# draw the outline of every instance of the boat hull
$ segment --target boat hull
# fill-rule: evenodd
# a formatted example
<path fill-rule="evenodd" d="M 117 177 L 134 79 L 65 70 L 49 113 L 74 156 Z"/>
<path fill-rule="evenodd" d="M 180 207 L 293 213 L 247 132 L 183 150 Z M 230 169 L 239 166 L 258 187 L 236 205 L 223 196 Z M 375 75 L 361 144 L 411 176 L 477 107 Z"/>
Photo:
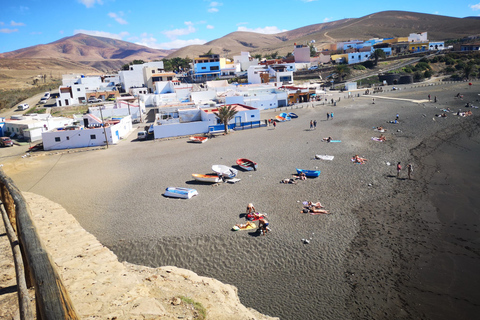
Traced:
<path fill-rule="evenodd" d="M 194 196 L 198 195 L 198 191 L 195 189 L 176 187 L 167 187 L 164 193 L 164 196 L 169 197 L 178 198 L 189 199 L 193 197 Z"/>
<path fill-rule="evenodd" d="M 306 177 L 314 178 L 319 176 L 321 171 L 319 170 L 311 170 L 299 169 L 297 168 L 296 170 L 298 174 L 303 173 L 304 173 Z"/>
<path fill-rule="evenodd" d="M 210 175 L 196 174 L 192 174 L 192 177 L 197 181 L 211 183 L 217 183 L 221 181 L 221 179 L 219 176 L 215 175 Z"/>
<path fill-rule="evenodd" d="M 288 113 L 288 116 L 292 118 L 298 118 L 298 115 L 294 113 Z"/>
<path fill-rule="evenodd" d="M 193 136 L 188 139 L 192 142 L 201 143 L 205 143 L 208 139 L 208 137 L 194 136 Z"/>
<path fill-rule="evenodd" d="M 212 168 L 213 171 L 222 176 L 229 179 L 233 178 L 238 174 L 238 170 L 235 169 L 224 165 L 213 165 Z"/>
<path fill-rule="evenodd" d="M 290 121 L 291 120 L 291 116 L 290 118 L 287 113 L 281 113 L 279 116 L 283 118 L 287 121 Z"/>
<path fill-rule="evenodd" d="M 253 161 L 248 159 L 241 158 L 236 160 L 237 165 L 239 166 L 243 169 L 248 171 L 257 170 L 257 163 Z"/>

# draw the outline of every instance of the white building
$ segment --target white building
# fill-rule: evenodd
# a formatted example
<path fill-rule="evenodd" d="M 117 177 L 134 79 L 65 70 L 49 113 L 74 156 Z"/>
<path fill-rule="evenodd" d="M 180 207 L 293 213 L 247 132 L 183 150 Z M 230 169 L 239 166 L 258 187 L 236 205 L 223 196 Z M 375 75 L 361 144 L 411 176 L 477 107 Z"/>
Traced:
<path fill-rule="evenodd" d="M 176 112 L 178 114 L 169 118 L 161 120 L 160 125 L 154 125 L 153 127 L 155 139 L 179 136 L 183 136 L 210 132 L 209 128 L 220 125 L 218 118 L 212 113 L 218 111 L 217 107 L 212 108 L 201 109 L 197 108 L 178 108 Z M 234 119 L 230 120 L 230 124 L 241 126 L 242 124 L 254 122 L 260 123 L 260 111 L 257 109 L 243 105 L 235 104 L 234 107 L 238 112 Z"/>
<path fill-rule="evenodd" d="M 251 57 L 249 52 L 240 52 L 242 53 L 238 56 L 233 56 L 233 61 L 236 67 L 235 71 L 237 74 L 246 72 L 250 66 L 254 65 L 258 65 L 259 62 L 258 59 Z"/>
<path fill-rule="evenodd" d="M 424 32 L 420 33 L 411 33 L 408 37 L 408 42 L 428 42 L 427 32 Z"/>
<path fill-rule="evenodd" d="M 144 78 L 144 74 L 143 69 L 146 67 L 152 68 L 156 73 L 159 69 L 162 73 L 164 69 L 163 61 L 156 62 L 147 62 L 149 63 L 130 65 L 129 70 L 125 70 L 119 71 L 119 77 L 122 88 L 124 91 L 128 91 L 131 88 L 136 88 L 145 87 L 146 85 Z M 152 72 L 152 70 L 149 71 Z"/>
<path fill-rule="evenodd" d="M 6 120 L 3 129 L 4 134 L 9 136 L 14 133 L 18 138 L 31 142 L 41 140 L 42 134 L 55 128 L 68 126 L 73 124 L 73 119 L 61 117 L 54 117 L 49 114 L 31 114 L 33 115 L 19 116 L 12 116 L 11 119 Z"/>
<path fill-rule="evenodd" d="M 138 104 L 126 101 L 118 101 L 114 104 L 106 104 L 102 106 L 92 106 L 88 108 L 90 114 L 94 115 L 98 118 L 109 119 L 113 119 L 127 116 L 131 116 L 133 123 L 140 122 L 143 118 L 141 118 L 141 109 Z"/>
<path fill-rule="evenodd" d="M 267 65 L 250 66 L 248 70 L 248 82 L 252 84 L 257 84 L 275 82 L 280 82 L 284 84 L 293 84 L 293 73 L 295 70 L 295 63 L 291 64 L 283 64 Z"/>
<path fill-rule="evenodd" d="M 81 125 L 71 126 L 42 133 L 42 137 L 44 150 L 50 150 L 76 148 L 86 147 L 105 146 L 108 140 L 108 144 L 116 144 L 119 140 L 127 135 L 132 129 L 132 123 L 130 115 L 119 119 L 105 122 L 105 127 L 97 126 L 90 128 Z M 85 115 L 86 122 L 90 122 L 93 117 Z"/>

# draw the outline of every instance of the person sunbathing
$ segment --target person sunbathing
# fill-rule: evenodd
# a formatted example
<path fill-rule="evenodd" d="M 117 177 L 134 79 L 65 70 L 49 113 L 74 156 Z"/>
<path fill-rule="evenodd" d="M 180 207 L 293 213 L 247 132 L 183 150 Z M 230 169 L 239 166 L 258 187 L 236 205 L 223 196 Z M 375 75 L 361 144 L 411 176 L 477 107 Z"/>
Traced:
<path fill-rule="evenodd" d="M 261 231 L 262 235 L 266 235 L 270 230 L 269 226 L 269 222 L 265 219 L 263 218 L 259 220 L 259 224 L 258 229 Z"/>
<path fill-rule="evenodd" d="M 281 183 L 288 184 L 296 184 L 298 183 L 294 180 L 296 179 L 291 178 L 289 179 L 284 179 L 280 181 Z"/>
<path fill-rule="evenodd" d="M 247 214 L 246 219 L 252 221 L 260 220 L 261 219 L 265 217 L 266 217 L 267 214 L 266 213 L 262 213 L 255 212 Z"/>
<path fill-rule="evenodd" d="M 382 134 L 381 134 L 378 139 L 381 141 L 386 141 L 386 137 Z"/>
<path fill-rule="evenodd" d="M 310 214 L 314 215 L 315 214 L 328 214 L 330 213 L 329 210 L 322 209 L 318 208 L 310 208 Z"/>
<path fill-rule="evenodd" d="M 312 203 L 310 200 L 309 202 L 308 200 L 307 205 L 306 207 L 313 208 L 324 208 L 320 202 Z"/>
<path fill-rule="evenodd" d="M 364 158 L 357 156 L 359 155 L 356 155 L 351 159 L 356 163 L 364 164 L 366 162 L 364 161 L 368 161 L 369 160 Z"/>
<path fill-rule="evenodd" d="M 322 141 L 330 142 L 332 139 L 330 136 L 327 138 L 323 138 Z"/>
<path fill-rule="evenodd" d="M 380 131 L 384 130 L 382 131 L 387 131 L 387 129 L 385 129 L 381 126 L 379 126 L 375 129 L 379 131 Z"/>
<path fill-rule="evenodd" d="M 254 228 L 257 226 L 252 222 L 248 221 L 244 224 L 236 224 L 235 226 L 239 228 L 239 229 Z"/>
<path fill-rule="evenodd" d="M 306 174 L 304 172 L 300 172 L 298 175 L 299 179 L 302 180 L 307 180 Z"/>

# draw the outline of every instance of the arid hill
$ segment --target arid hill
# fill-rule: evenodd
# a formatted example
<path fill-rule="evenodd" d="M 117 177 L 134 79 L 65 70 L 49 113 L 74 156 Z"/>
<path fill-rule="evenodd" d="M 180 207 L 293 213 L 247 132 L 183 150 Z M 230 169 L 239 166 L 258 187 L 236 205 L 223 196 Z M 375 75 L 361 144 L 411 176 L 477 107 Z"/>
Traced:
<path fill-rule="evenodd" d="M 210 51 L 230 56 L 235 55 L 242 51 L 248 51 L 254 54 L 258 53 L 263 54 L 277 52 L 282 55 L 292 52 L 294 43 L 307 43 L 314 39 L 317 47 L 321 47 L 323 44 L 354 39 L 365 40 L 372 38 L 405 37 L 412 33 L 428 31 L 429 40 L 442 40 L 457 39 L 472 35 L 480 34 L 480 20 L 472 18 L 457 18 L 437 15 L 400 11 L 385 11 L 354 19 L 346 19 L 330 22 L 311 25 L 285 32 L 272 35 L 260 35 L 256 33 L 242 32 L 233 32 L 223 37 L 209 42 L 203 45 L 190 46 L 182 48 L 169 55 L 167 58 L 179 57 L 193 57 Z M 228 47 L 228 52 L 223 49 Z"/>

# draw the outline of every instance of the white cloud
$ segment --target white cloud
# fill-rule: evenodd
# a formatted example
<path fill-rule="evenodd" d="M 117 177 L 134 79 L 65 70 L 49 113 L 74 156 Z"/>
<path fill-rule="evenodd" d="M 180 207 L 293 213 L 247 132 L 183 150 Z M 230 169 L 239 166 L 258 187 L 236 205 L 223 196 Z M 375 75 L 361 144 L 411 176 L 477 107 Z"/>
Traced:
<path fill-rule="evenodd" d="M 60 34 L 64 35 L 62 34 L 64 34 L 64 30 L 60 30 L 59 33 Z"/>
<path fill-rule="evenodd" d="M 103 4 L 103 1 L 101 0 L 77 0 L 88 8 L 90 8 L 94 6 L 96 2 L 97 3 L 101 5 Z"/>
<path fill-rule="evenodd" d="M 161 32 L 166 36 L 171 39 L 175 39 L 179 36 L 186 35 L 196 32 L 196 30 L 193 26 L 193 23 L 189 21 L 184 22 L 184 23 L 187 27 L 188 28 L 169 30 Z"/>
<path fill-rule="evenodd" d="M 302 0 L 302 1 L 307 3 L 316 1 L 318 0 Z"/>
<path fill-rule="evenodd" d="M 240 26 L 239 26 L 237 30 L 238 31 L 242 31 L 258 33 L 265 34 L 274 34 L 282 32 L 289 31 L 284 29 L 282 30 L 275 26 L 268 26 L 263 28 L 259 28 L 251 29 L 246 27 Z"/>
<path fill-rule="evenodd" d="M 214 1 L 210 3 L 209 6 L 210 7 L 207 11 L 211 13 L 215 13 L 219 11 L 220 10 L 216 8 L 223 5 L 223 3 L 219 3 L 219 2 Z"/>
<path fill-rule="evenodd" d="M 20 22 L 16 22 L 12 20 L 10 24 L 12 26 L 25 26 L 25 23 Z"/>
<path fill-rule="evenodd" d="M 39 31 L 35 32 L 36 31 L 32 32 L 29 34 L 34 35 L 39 35 L 43 33 Z"/>
<path fill-rule="evenodd" d="M 14 29 L 2 28 L 4 29 L 0 29 L 0 33 L 9 33 L 18 32 L 18 29 Z"/>
<path fill-rule="evenodd" d="M 206 28 L 209 29 L 214 29 L 214 26 L 210 25 L 207 25 Z"/>
<path fill-rule="evenodd" d="M 3 26 L 4 24 L 5 23 L 0 21 L 0 26 Z"/>
<path fill-rule="evenodd" d="M 135 43 L 137 44 L 146 46 L 151 48 L 158 49 L 175 49 L 184 47 L 190 45 L 201 45 L 206 43 L 208 41 L 204 40 L 198 39 L 183 40 L 177 39 L 170 42 L 161 43 L 157 43 L 155 38 L 151 37 L 147 38 L 144 38 L 140 41 Z"/>
<path fill-rule="evenodd" d="M 332 21 L 333 18 L 331 17 L 328 17 L 324 18 L 323 22 L 325 23 L 328 22 Z"/>
<path fill-rule="evenodd" d="M 108 16 L 112 18 L 118 23 L 124 25 L 129 23 L 120 16 L 123 16 L 123 12 L 115 13 L 111 12 L 107 14 L 109 15 Z"/>
<path fill-rule="evenodd" d="M 480 10 L 480 3 L 473 5 L 469 5 L 470 8 L 475 11 Z"/>
<path fill-rule="evenodd" d="M 82 33 L 84 34 L 101 37 L 105 37 L 114 39 L 121 40 L 125 37 L 129 35 L 129 33 L 127 32 L 122 32 L 118 34 L 111 33 L 102 31 L 91 30 L 77 29 L 75 31 L 74 29 L 74 34 Z"/>

